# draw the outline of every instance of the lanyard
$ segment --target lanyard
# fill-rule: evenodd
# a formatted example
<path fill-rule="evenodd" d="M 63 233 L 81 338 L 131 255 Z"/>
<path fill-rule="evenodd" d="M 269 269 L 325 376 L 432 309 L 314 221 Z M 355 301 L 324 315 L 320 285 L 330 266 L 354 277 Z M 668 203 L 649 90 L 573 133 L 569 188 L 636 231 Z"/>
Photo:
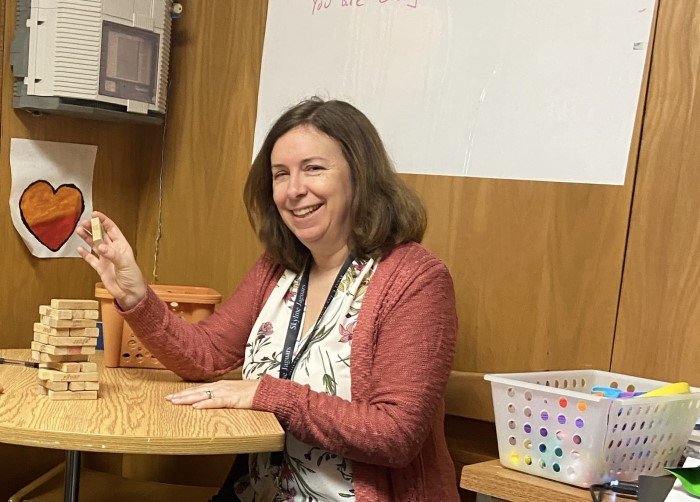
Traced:
<path fill-rule="evenodd" d="M 306 299 L 311 265 L 310 260 L 305 268 L 300 281 L 293 308 L 282 353 L 279 376 L 282 379 L 291 379 L 293 371 L 301 356 L 306 350 L 314 336 L 318 325 L 335 295 L 341 281 L 352 264 L 354 259 L 351 254 L 347 259 L 339 271 L 330 292 L 313 328 L 304 345 L 299 351 L 295 359 L 292 358 L 301 327 L 301 321 Z"/>

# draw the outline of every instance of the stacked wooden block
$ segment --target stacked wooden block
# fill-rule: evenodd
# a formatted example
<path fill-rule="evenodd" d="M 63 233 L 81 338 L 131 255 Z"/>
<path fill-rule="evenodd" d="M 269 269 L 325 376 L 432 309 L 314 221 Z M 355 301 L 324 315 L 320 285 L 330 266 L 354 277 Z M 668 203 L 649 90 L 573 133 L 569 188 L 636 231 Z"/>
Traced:
<path fill-rule="evenodd" d="M 34 324 L 34 340 L 31 345 L 33 358 L 42 364 L 38 372 L 38 381 L 37 393 L 59 400 L 97 399 L 98 385 L 98 376 L 96 364 L 89 361 L 89 356 L 95 353 L 98 334 L 97 321 L 98 317 L 98 302 L 94 300 L 52 299 L 50 305 L 42 305 L 39 310 L 42 321 Z"/>

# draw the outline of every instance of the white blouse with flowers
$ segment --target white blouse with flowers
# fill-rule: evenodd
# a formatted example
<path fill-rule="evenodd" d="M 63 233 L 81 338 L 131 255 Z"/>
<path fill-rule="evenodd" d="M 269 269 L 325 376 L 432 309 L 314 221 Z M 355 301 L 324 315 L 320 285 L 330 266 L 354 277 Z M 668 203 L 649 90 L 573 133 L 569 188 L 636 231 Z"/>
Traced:
<path fill-rule="evenodd" d="M 276 500 L 291 501 L 314 500 L 345 501 L 354 499 L 352 461 L 332 452 L 303 443 L 287 432 L 284 455 L 280 466 L 270 462 L 271 453 L 250 454 L 249 475 L 236 484 L 236 492 L 243 501 L 265 501 Z M 323 317 L 319 320 L 314 335 L 293 371 L 292 380 L 301 384 L 309 385 L 312 390 L 351 400 L 350 358 L 353 332 L 366 290 L 378 262 L 371 259 L 355 259 L 343 278 Z M 283 347 L 301 275 L 286 269 L 255 322 L 247 343 L 243 371 L 244 379 L 261 379 L 267 372 L 278 378 Z M 308 331 L 298 338 L 294 352 L 294 358 L 313 330 L 312 326 Z"/>

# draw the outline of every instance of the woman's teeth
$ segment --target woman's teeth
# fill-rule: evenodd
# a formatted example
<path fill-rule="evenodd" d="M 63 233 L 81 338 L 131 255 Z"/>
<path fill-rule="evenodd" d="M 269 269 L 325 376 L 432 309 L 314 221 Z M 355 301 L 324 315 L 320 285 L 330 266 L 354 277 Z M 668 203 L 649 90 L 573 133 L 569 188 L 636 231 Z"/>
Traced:
<path fill-rule="evenodd" d="M 314 212 L 315 211 L 322 205 L 320 204 L 317 205 L 297 210 L 292 211 L 293 215 L 299 217 L 303 217 Z"/>

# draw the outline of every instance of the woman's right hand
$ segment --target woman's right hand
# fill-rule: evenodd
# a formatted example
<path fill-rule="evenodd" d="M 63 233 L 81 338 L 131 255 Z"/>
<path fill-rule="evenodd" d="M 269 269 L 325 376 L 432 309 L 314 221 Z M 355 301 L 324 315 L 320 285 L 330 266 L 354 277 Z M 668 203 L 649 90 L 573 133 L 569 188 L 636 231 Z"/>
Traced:
<path fill-rule="evenodd" d="M 92 217 L 98 217 L 104 229 L 104 241 L 97 246 L 93 245 L 90 220 L 84 220 L 78 225 L 76 232 L 88 246 L 88 248 L 78 247 L 77 250 L 81 257 L 96 270 L 108 292 L 112 295 L 123 310 L 129 310 L 141 301 L 145 296 L 147 287 L 142 274 L 135 260 L 132 248 L 116 224 L 102 213 L 93 210 Z M 93 250 L 95 254 L 91 253 L 89 249 Z"/>

